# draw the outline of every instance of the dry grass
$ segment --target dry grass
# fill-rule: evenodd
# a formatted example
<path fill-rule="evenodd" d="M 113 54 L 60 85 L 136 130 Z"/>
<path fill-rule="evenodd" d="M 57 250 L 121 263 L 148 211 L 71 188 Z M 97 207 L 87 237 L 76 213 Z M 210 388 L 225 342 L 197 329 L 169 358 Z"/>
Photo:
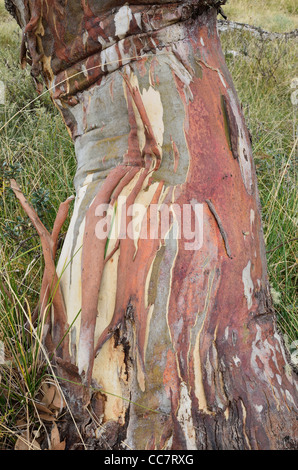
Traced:
<path fill-rule="evenodd" d="M 225 13 L 228 15 L 228 19 L 232 21 L 236 21 L 249 24 L 260 27 L 266 30 L 274 32 L 288 32 L 298 28 L 298 5 L 297 0 L 228 0 L 227 4 L 224 8 Z"/>

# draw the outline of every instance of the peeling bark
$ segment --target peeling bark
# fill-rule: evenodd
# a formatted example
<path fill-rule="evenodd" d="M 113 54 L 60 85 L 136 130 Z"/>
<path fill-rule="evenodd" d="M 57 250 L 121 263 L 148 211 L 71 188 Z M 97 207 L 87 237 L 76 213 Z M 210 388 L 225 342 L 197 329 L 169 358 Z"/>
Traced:
<path fill-rule="evenodd" d="M 32 74 L 38 81 L 40 72 L 73 138 L 78 162 L 75 207 L 57 268 L 53 270 L 53 252 L 48 266 L 53 276 L 62 274 L 59 289 L 63 301 L 64 323 L 72 326 L 62 352 L 56 360 L 60 376 L 68 380 L 63 385 L 84 437 L 92 448 L 176 449 L 283 449 L 297 446 L 297 376 L 288 367 L 283 345 L 276 329 L 269 289 L 258 193 L 250 140 L 234 87 L 222 54 L 216 23 L 217 9 L 226 2 L 193 0 L 177 1 L 135 1 L 131 4 L 118 0 L 93 1 L 11 0 L 10 4 L 24 32 L 21 58 L 31 65 Z M 190 244 L 186 221 L 180 217 L 182 208 L 190 207 L 188 226 L 195 226 L 197 204 L 202 208 L 203 244 Z M 68 428 L 66 435 L 68 449 L 74 448 L 79 441 Z M 138 204 L 145 208 L 142 216 L 128 212 Z M 105 237 L 99 238 L 96 234 L 99 225 L 106 225 Z M 155 237 L 144 236 L 149 226 L 155 226 Z M 114 239 L 110 234 L 116 224 L 121 230 Z M 168 228 L 161 223 L 167 211 L 170 221 Z M 107 213 L 97 212 L 101 204 L 107 204 Z M 131 228 L 135 238 L 123 236 Z M 91 422 L 87 410 L 98 418 Z"/>

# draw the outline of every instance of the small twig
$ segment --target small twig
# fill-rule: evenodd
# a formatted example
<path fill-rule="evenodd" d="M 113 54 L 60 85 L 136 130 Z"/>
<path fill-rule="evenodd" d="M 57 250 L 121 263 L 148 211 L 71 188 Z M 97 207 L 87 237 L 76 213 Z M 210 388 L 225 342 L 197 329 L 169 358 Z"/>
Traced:
<path fill-rule="evenodd" d="M 11 179 L 11 188 L 14 192 L 20 203 L 23 208 L 33 224 L 38 234 L 41 238 L 41 242 L 46 242 L 50 247 L 52 244 L 50 239 L 50 235 L 49 233 L 43 224 L 40 220 L 37 214 L 33 208 L 32 208 L 23 194 L 20 188 L 14 179 Z"/>
<path fill-rule="evenodd" d="M 30 240 L 38 235 L 35 232 L 34 234 L 24 240 L 20 242 L 18 246 L 14 252 L 10 257 L 10 261 L 14 258 L 17 253 L 21 248 L 24 245 Z"/>
<path fill-rule="evenodd" d="M 281 243 L 273 248 L 274 249 L 267 250 L 267 253 L 270 253 L 275 251 L 279 248 L 283 246 L 285 245 L 283 244 L 288 244 L 290 243 L 298 240 L 298 237 L 297 237 L 295 238 L 294 238 L 287 240 L 283 243 Z"/>
<path fill-rule="evenodd" d="M 227 16 L 224 12 L 222 8 L 220 7 L 218 10 L 218 14 L 219 14 L 225 19 L 223 20 L 227 20 Z"/>
<path fill-rule="evenodd" d="M 227 21 L 218 20 L 217 27 L 220 32 L 224 32 L 230 30 L 234 30 L 247 31 L 251 33 L 256 36 L 260 37 L 262 39 L 267 39 L 271 40 L 280 39 L 284 39 L 288 40 L 289 39 L 296 38 L 298 34 L 298 30 L 296 29 L 290 32 L 286 33 L 279 33 L 266 31 L 258 27 L 246 24 L 231 21 L 225 20 Z"/>
<path fill-rule="evenodd" d="M 104 260 L 104 264 L 106 264 L 114 255 L 119 248 L 120 246 L 120 242 L 119 237 L 116 242 L 115 246 L 111 252 Z"/>
<path fill-rule="evenodd" d="M 55 258 L 56 251 L 58 246 L 59 236 L 60 233 L 63 225 L 68 215 L 70 202 L 74 200 L 75 198 L 74 196 L 70 196 L 65 201 L 60 204 L 56 218 L 54 224 L 51 236 L 52 239 L 54 244 L 54 256 Z"/>
<path fill-rule="evenodd" d="M 7 296 L 10 302 L 13 302 L 13 298 L 11 294 L 7 288 L 5 284 L 5 280 L 3 275 L 1 273 L 1 278 L 3 278 L 3 282 L 2 280 L 0 287 L 0 290 L 3 290 L 5 295 Z"/>
<path fill-rule="evenodd" d="M 229 245 L 227 235 L 223 227 L 220 217 L 219 217 L 213 204 L 209 199 L 206 199 L 206 202 L 217 223 L 219 229 L 225 245 L 225 247 L 228 257 L 232 259 L 231 251 Z"/>

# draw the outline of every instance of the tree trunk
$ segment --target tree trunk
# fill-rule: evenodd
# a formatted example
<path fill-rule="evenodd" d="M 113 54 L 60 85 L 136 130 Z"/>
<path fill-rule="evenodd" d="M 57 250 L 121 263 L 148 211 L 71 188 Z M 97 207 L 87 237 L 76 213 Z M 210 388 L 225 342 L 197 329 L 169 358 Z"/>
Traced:
<path fill-rule="evenodd" d="M 76 195 L 74 210 L 57 269 L 60 283 L 55 295 L 45 341 L 49 349 L 55 351 L 55 363 L 74 418 L 89 448 L 136 449 L 277 449 L 294 448 L 296 442 L 297 380 L 287 363 L 284 347 L 277 331 L 270 297 L 256 177 L 250 139 L 232 81 L 224 60 L 217 31 L 217 8 L 224 2 L 195 0 L 171 1 L 77 0 L 9 0 L 9 7 L 24 30 L 22 63 L 30 62 L 35 81 L 41 73 L 74 141 L 78 165 L 75 179 Z M 68 449 L 74 449 L 81 441 L 70 419 L 65 430 Z M 50 274 L 55 252 L 51 250 L 51 259 L 47 262 L 41 300 L 43 304 L 54 275 Z"/>

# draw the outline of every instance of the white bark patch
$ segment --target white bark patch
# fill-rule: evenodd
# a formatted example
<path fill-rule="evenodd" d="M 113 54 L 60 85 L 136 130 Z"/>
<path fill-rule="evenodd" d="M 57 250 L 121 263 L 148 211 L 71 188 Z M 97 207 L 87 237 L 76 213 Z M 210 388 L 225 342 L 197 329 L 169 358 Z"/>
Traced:
<path fill-rule="evenodd" d="M 88 31 L 84 31 L 82 38 L 83 40 L 83 44 L 85 47 L 88 39 L 88 35 L 89 37 Z"/>
<path fill-rule="evenodd" d="M 88 72 L 86 67 L 83 63 L 82 67 L 82 71 L 85 77 L 88 78 Z"/>
<path fill-rule="evenodd" d="M 98 41 L 102 46 L 104 48 L 106 47 L 107 43 L 103 37 L 102 36 L 98 36 Z"/>
<path fill-rule="evenodd" d="M 221 81 L 224 87 L 227 88 L 227 86 L 224 80 L 223 76 L 219 70 L 218 69 L 218 74 Z"/>
<path fill-rule="evenodd" d="M 254 240 L 253 227 L 255 220 L 255 213 L 253 209 L 251 209 L 250 214 L 250 228 L 252 237 Z"/>
<path fill-rule="evenodd" d="M 256 419 L 260 422 L 262 422 L 262 417 L 263 405 L 254 404 L 254 407 L 256 411 Z"/>
<path fill-rule="evenodd" d="M 130 23 L 132 19 L 132 13 L 130 8 L 126 5 L 122 6 L 117 13 L 114 18 L 115 26 L 116 30 L 116 34 L 120 39 L 124 38 L 128 31 L 129 31 Z"/>
<path fill-rule="evenodd" d="M 234 356 L 233 358 L 234 364 L 235 362 L 236 367 L 240 367 L 241 363 L 241 361 L 239 357 L 238 356 Z"/>
<path fill-rule="evenodd" d="M 288 402 L 289 402 L 293 405 L 296 406 L 295 402 L 292 396 L 288 390 L 285 390 L 286 395 Z"/>
<path fill-rule="evenodd" d="M 244 294 L 247 300 L 247 305 L 249 310 L 252 306 L 252 297 L 254 286 L 251 277 L 251 261 L 249 261 L 247 265 L 243 270 L 242 275 L 242 280 L 244 287 Z"/>
<path fill-rule="evenodd" d="M 142 29 L 142 17 L 141 13 L 136 13 L 135 12 L 134 17 L 139 28 Z"/>
<path fill-rule="evenodd" d="M 173 436 L 171 436 L 167 441 L 162 450 L 164 451 L 167 450 L 172 450 L 173 438 Z"/>
<path fill-rule="evenodd" d="M 251 366 L 257 376 L 263 382 L 268 384 L 268 386 L 273 392 L 277 407 L 280 407 L 280 394 L 276 387 L 272 384 L 272 380 L 274 377 L 274 373 L 271 367 L 272 362 L 277 366 L 275 354 L 275 350 L 273 346 L 269 344 L 268 340 L 263 341 L 262 336 L 262 331 L 260 326 L 256 324 L 257 332 L 256 337 L 252 344 Z M 262 364 L 260 367 L 260 363 Z"/>
<path fill-rule="evenodd" d="M 255 408 L 258 413 L 261 413 L 263 409 L 263 406 L 261 405 L 254 405 Z"/>
<path fill-rule="evenodd" d="M 117 52 L 117 51 L 114 47 L 110 47 L 108 48 L 103 50 L 101 54 L 101 70 L 103 71 L 105 70 L 105 66 L 109 66 L 110 65 L 112 67 L 119 62 L 119 58 Z M 108 69 L 109 71 L 109 67 L 107 67 Z"/>
<path fill-rule="evenodd" d="M 192 402 L 188 393 L 186 383 L 182 382 L 180 390 L 180 396 L 179 409 L 177 415 L 177 419 L 180 424 L 183 431 L 186 442 L 187 450 L 197 450 L 196 441 L 196 435 L 195 431 L 192 417 L 191 412 L 192 406 Z"/>
<path fill-rule="evenodd" d="M 211 387 L 212 383 L 212 379 L 213 369 L 210 360 L 210 355 L 208 350 L 207 355 L 207 356 L 205 364 L 205 370 L 206 372 L 208 385 Z"/>
<path fill-rule="evenodd" d="M 153 131 L 155 137 L 161 152 L 163 141 L 164 130 L 163 115 L 163 105 L 162 105 L 160 93 L 150 86 L 148 90 L 144 89 L 142 95 L 143 100 Z"/>

